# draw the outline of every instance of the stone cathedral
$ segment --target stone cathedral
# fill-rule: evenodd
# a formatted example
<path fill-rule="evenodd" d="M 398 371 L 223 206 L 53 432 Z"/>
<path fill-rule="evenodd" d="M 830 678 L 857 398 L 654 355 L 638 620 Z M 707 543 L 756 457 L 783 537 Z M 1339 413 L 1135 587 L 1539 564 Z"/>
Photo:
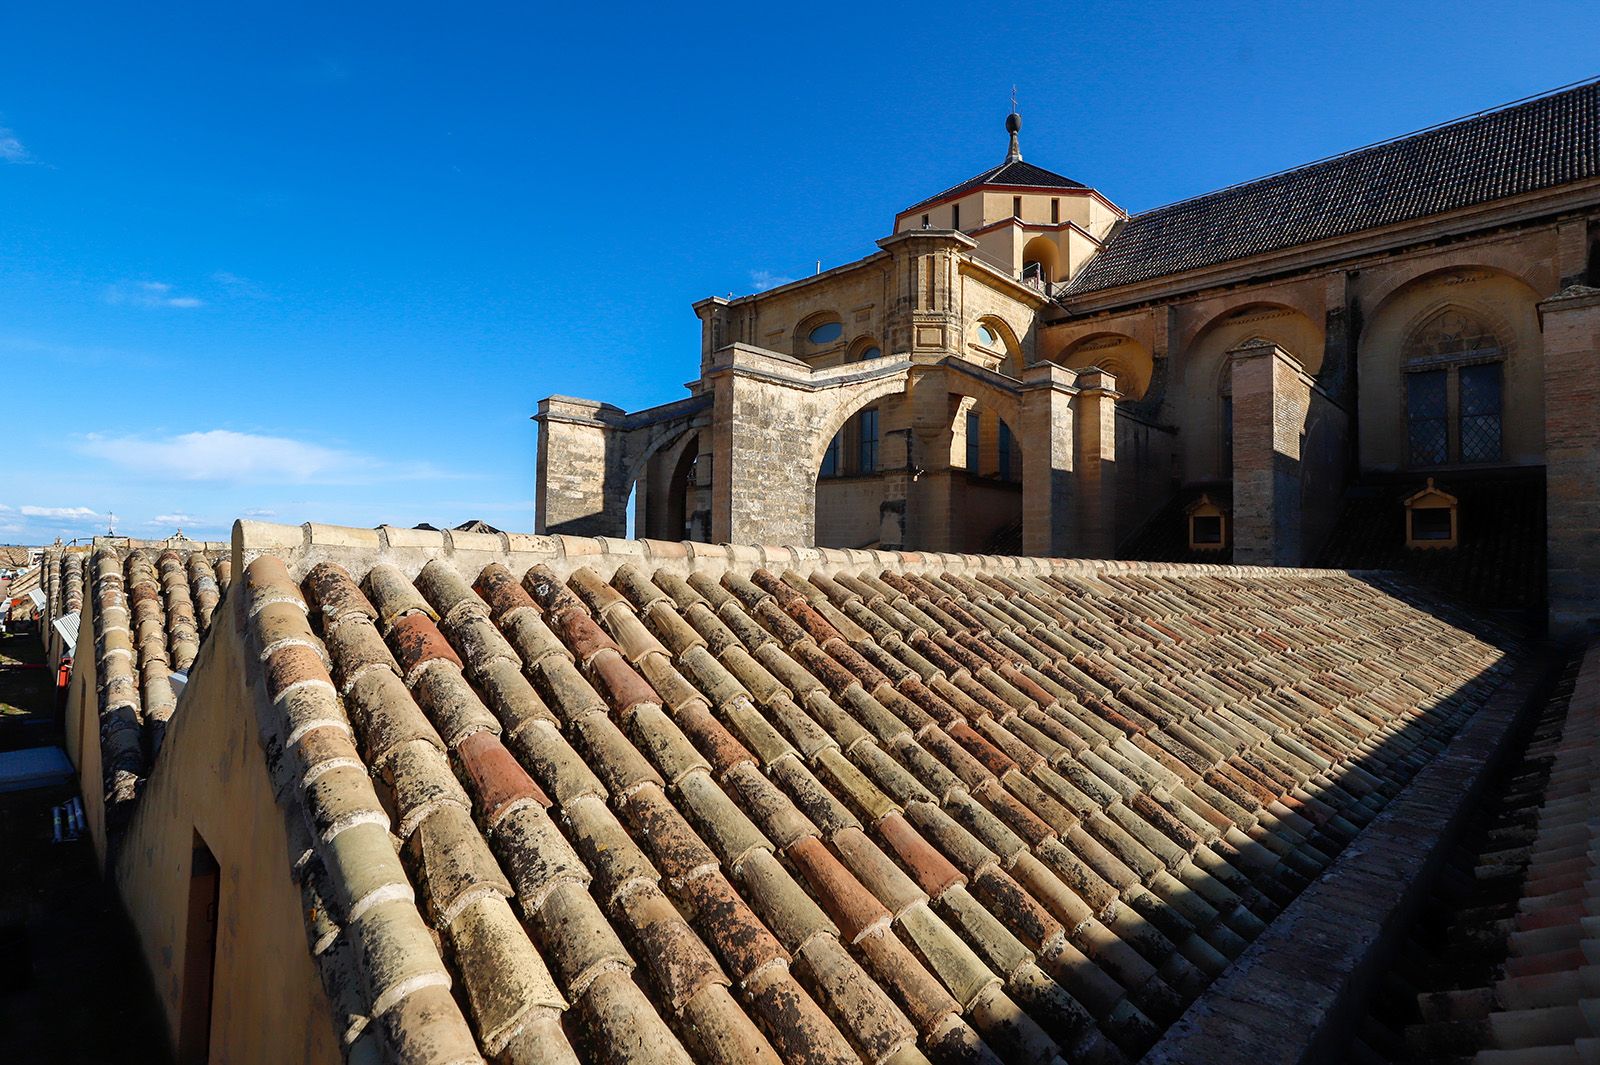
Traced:
<path fill-rule="evenodd" d="M 624 537 L 631 514 L 636 536 L 666 540 L 1411 570 L 1483 606 L 1545 617 L 1561 632 L 1600 617 L 1600 83 L 1592 81 L 1132 216 L 1103 191 L 1023 159 L 1020 115 L 1008 116 L 1004 161 L 902 210 L 869 256 L 765 292 L 694 304 L 702 325 L 700 371 L 686 398 L 638 412 L 558 395 L 539 403 L 538 531 Z"/>

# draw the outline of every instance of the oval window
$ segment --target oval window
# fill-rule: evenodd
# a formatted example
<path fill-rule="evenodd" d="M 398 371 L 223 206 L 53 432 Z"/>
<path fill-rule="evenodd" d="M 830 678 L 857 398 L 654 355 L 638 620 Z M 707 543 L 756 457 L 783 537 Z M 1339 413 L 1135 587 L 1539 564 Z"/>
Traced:
<path fill-rule="evenodd" d="M 864 361 L 881 357 L 882 353 L 880 348 L 876 346 L 866 348 L 859 354 L 859 361 Z"/>
<path fill-rule="evenodd" d="M 808 342 L 815 344 L 827 344 L 838 340 L 842 335 L 842 322 L 834 321 L 821 324 L 813 328 L 808 335 Z"/>
<path fill-rule="evenodd" d="M 977 332 L 979 343 L 991 347 L 997 347 L 1000 343 L 1000 339 L 997 333 L 986 324 L 980 323 L 977 327 Z"/>

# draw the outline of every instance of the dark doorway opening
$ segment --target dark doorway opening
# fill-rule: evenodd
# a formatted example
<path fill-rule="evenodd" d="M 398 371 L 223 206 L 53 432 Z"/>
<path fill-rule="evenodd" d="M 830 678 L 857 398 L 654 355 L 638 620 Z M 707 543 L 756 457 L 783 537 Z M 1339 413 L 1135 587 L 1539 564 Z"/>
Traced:
<path fill-rule="evenodd" d="M 177 1059 L 178 1065 L 202 1065 L 209 1061 L 213 988 L 220 893 L 220 871 L 216 858 L 197 831 L 193 839 L 189 889 L 181 1006 Z"/>

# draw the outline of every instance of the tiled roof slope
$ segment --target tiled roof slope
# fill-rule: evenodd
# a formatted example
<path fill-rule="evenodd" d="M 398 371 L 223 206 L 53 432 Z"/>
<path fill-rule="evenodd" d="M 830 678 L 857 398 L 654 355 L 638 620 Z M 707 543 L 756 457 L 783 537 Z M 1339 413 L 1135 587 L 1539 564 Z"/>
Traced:
<path fill-rule="evenodd" d="M 173 674 L 187 675 L 229 582 L 232 559 L 192 542 L 157 549 L 124 547 L 113 543 L 97 546 L 89 563 L 94 599 L 95 676 L 107 824 L 116 829 L 124 824 L 157 756 L 178 700 Z"/>
<path fill-rule="evenodd" d="M 43 573 L 43 568 L 37 565 L 30 568 L 9 583 L 6 594 L 12 598 L 19 598 L 27 595 L 31 590 L 41 587 L 41 580 Z"/>
<path fill-rule="evenodd" d="M 1082 183 L 1020 160 L 1010 160 L 950 187 L 907 208 L 905 214 L 948 198 L 957 197 L 987 185 L 1023 187 L 1087 189 Z"/>
<path fill-rule="evenodd" d="M 1600 1057 L 1600 980 L 1594 967 L 1594 917 L 1600 898 L 1595 872 L 1596 813 L 1600 810 L 1600 756 L 1600 646 L 1599 642 L 1573 658 L 1476 830 L 1409 938 L 1409 945 L 1353 1051 L 1372 1061 L 1443 1062 L 1473 1061 L 1485 1065 L 1581 1065 Z"/>
<path fill-rule="evenodd" d="M 669 1062 L 1116 1062 L 1134 1059 L 1402 787 L 1496 686 L 1508 653 L 1345 573 L 548 539 L 549 553 L 446 552 L 447 533 L 419 556 L 410 531 L 404 569 L 383 550 L 239 552 L 245 585 L 234 609 L 266 676 L 260 726 L 307 899 L 308 936 L 352 1059 Z"/>
<path fill-rule="evenodd" d="M 1406 221 L 1600 176 L 1600 85 L 1598 81 L 1132 216 L 1066 288 L 1066 298 Z"/>
<path fill-rule="evenodd" d="M 47 550 L 42 566 L 41 580 L 46 592 L 51 620 L 81 611 L 83 596 L 84 562 L 88 553 L 84 550 L 52 548 Z"/>

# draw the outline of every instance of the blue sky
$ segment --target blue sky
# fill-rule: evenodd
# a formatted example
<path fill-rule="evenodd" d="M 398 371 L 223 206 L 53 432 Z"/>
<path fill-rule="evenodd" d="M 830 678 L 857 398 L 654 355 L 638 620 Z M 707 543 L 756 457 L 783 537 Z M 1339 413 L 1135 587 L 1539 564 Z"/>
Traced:
<path fill-rule="evenodd" d="M 32 542 L 102 531 L 111 512 L 123 533 L 223 535 L 234 517 L 443 526 L 476 517 L 510 530 L 532 528 L 536 400 L 557 392 L 639 407 L 678 398 L 698 366 L 694 299 L 766 286 L 868 254 L 899 208 L 1001 160 L 1010 86 L 1019 85 L 1025 157 L 1092 185 L 1133 212 L 1599 74 L 1600 4 L 1577 3 L 1332 4 L 804 5 L 697 7 L 602 5 L 10 5 L 0 29 L 0 355 L 10 431 L 0 458 L 0 541 Z"/>

